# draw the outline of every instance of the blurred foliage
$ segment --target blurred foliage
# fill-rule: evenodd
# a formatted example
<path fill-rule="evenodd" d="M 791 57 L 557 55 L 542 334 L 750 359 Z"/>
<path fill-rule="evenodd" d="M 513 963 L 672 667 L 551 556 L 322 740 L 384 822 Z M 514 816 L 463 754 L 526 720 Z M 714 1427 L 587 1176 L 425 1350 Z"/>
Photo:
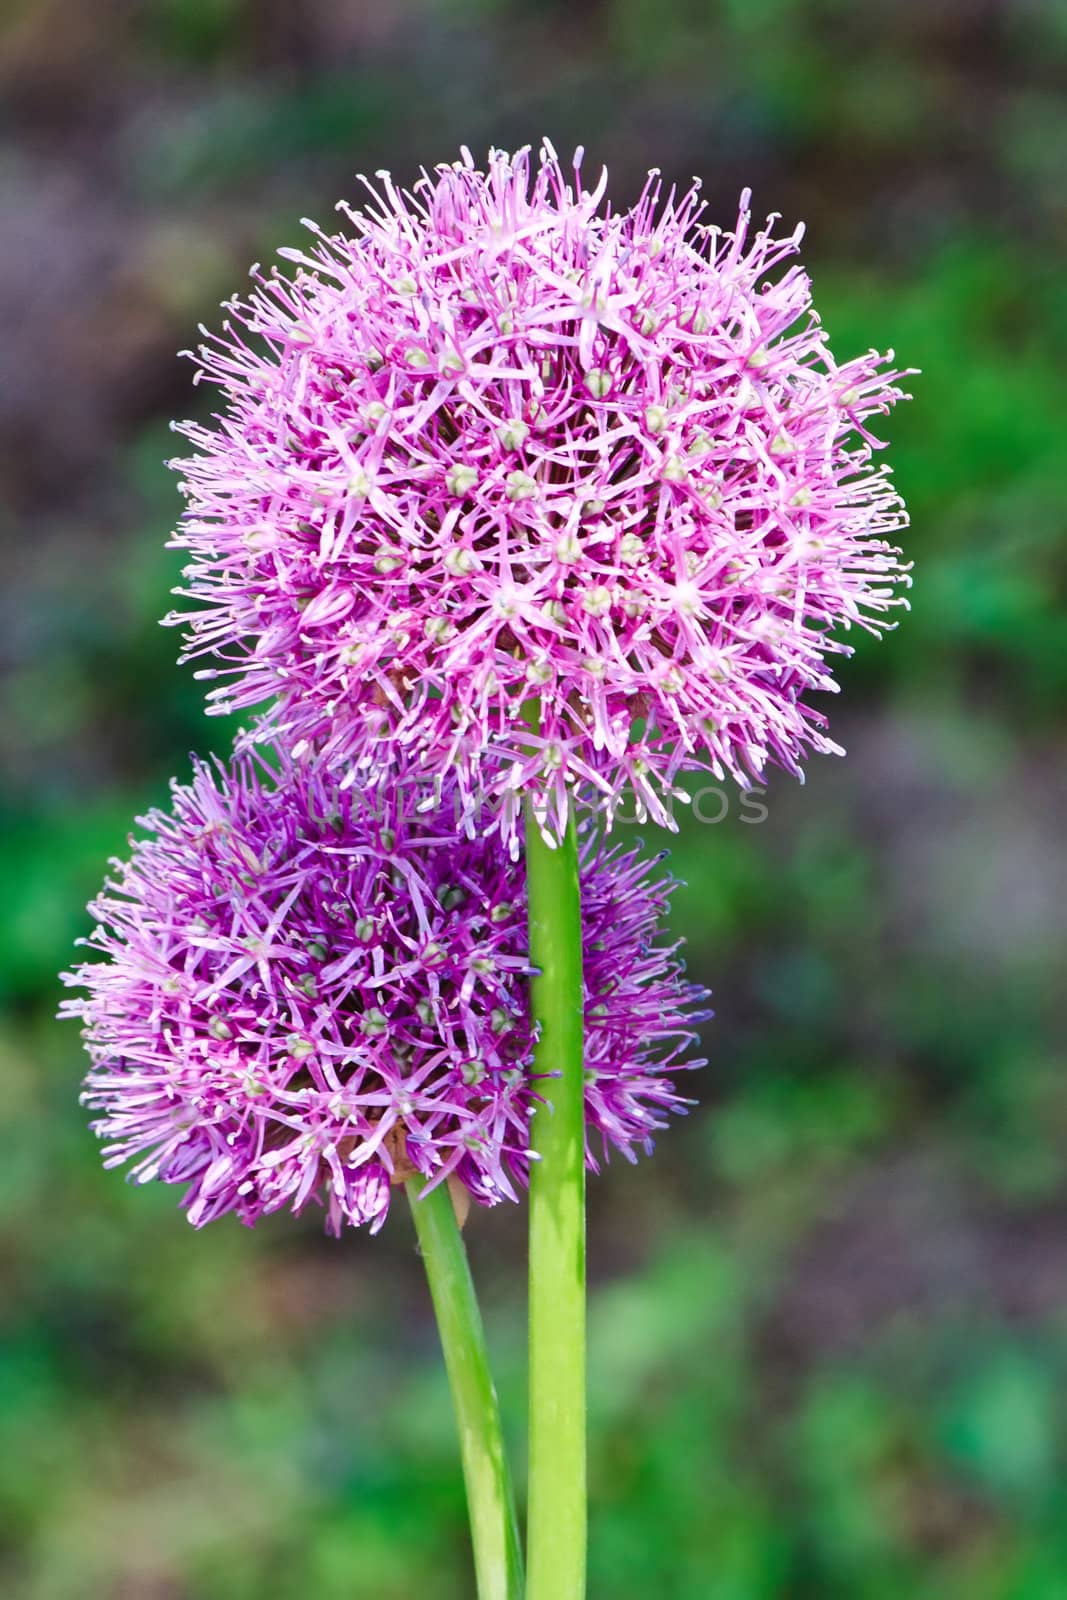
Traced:
<path fill-rule="evenodd" d="M 915 377 L 916 402 L 890 423 L 896 476 L 913 512 L 914 611 L 882 646 L 860 643 L 834 723 L 850 760 L 813 766 L 804 789 L 776 779 L 756 827 L 733 794 L 696 800 L 719 825 L 685 822 L 676 848 L 677 926 L 718 1005 L 692 1117 L 665 1137 L 655 1160 L 598 1179 L 592 1193 L 592 1595 L 717 1600 L 1062 1600 L 1067 1584 L 1067 1085 L 1062 1069 L 1067 881 L 1059 822 L 1067 795 L 1063 390 L 1067 329 L 1062 277 L 1065 5 L 765 0 L 663 6 L 647 0 L 402 0 L 396 5 L 167 0 L 126 7 L 20 2 L 0 20 L 5 133 L 17 135 L 0 180 L 12 251 L 0 256 L 12 399 L 0 405 L 0 483 L 9 567 L 3 615 L 0 986 L 5 1160 L 0 1168 L 0 1588 L 15 1600 L 455 1599 L 470 1592 L 461 1482 L 427 1301 L 401 1208 L 379 1240 L 323 1241 L 313 1221 L 191 1232 L 165 1190 L 134 1191 L 103 1171 L 77 1102 L 78 1041 L 49 1020 L 105 861 L 195 748 L 223 748 L 234 729 L 202 719 L 200 691 L 157 622 L 179 569 L 163 542 L 176 510 L 165 421 L 194 403 L 174 350 L 245 271 L 377 165 L 408 173 L 466 143 L 585 142 L 625 198 L 652 162 L 681 179 L 698 170 L 723 221 L 745 182 L 759 205 L 806 217 L 819 308 L 839 352 L 892 344 Z M 478 1215 L 469 1230 L 518 1460 L 523 1409 L 522 1216 Z"/>

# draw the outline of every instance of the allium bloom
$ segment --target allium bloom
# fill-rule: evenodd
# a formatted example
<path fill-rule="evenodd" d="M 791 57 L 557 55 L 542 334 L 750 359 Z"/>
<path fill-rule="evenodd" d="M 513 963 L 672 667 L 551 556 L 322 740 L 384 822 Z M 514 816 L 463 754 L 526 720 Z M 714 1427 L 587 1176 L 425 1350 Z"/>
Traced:
<path fill-rule="evenodd" d="M 277 701 L 263 734 L 315 752 L 348 777 L 375 772 L 383 748 L 492 801 L 510 837 L 520 790 L 531 792 L 556 832 L 574 785 L 612 811 L 627 783 L 657 821 L 680 770 L 699 766 L 748 784 L 773 761 L 795 773 L 806 750 L 835 750 L 806 694 L 835 688 L 826 658 L 845 649 L 837 631 L 881 628 L 904 573 L 890 539 L 905 523 L 902 503 L 873 459 L 868 420 L 902 398 L 890 355 L 834 361 L 799 266 L 778 270 L 802 237 L 750 231 L 747 192 L 732 234 L 705 225 L 697 188 L 664 197 L 655 172 L 631 211 L 604 206 L 605 178 L 583 191 L 577 153 L 572 182 L 547 145 L 537 163 L 493 151 L 483 173 L 467 154 L 401 193 L 385 173 L 362 211 L 341 206 L 353 233 L 329 237 L 313 225 L 310 253 L 284 250 L 292 275 L 253 273 L 256 287 L 198 354 L 201 372 L 222 394 L 214 426 L 180 426 L 199 453 L 179 463 L 188 510 L 174 543 L 187 550 L 188 656 L 217 655 L 215 709 Z M 540 731 L 529 733 L 521 709 L 536 698 Z"/>
<path fill-rule="evenodd" d="M 539 1085 L 532 1079 L 524 868 L 487 840 L 466 838 L 415 808 L 416 791 L 394 788 L 387 800 L 293 770 L 279 780 L 257 757 L 245 755 L 228 767 L 198 765 L 190 786 L 175 785 L 173 809 L 143 819 L 150 836 L 138 842 L 90 910 L 98 925 L 90 941 L 103 956 L 66 977 L 88 995 L 65 1001 L 63 1014 L 82 1018 L 93 1063 L 85 1090 L 111 1166 L 133 1158 L 132 1179 L 183 1183 L 189 1219 L 197 1226 L 231 1210 L 250 1225 L 266 1212 L 322 1201 L 331 1232 L 347 1221 L 381 1226 L 393 1182 L 416 1171 L 438 1181 L 454 1173 L 477 1201 L 492 1205 L 527 1175 L 529 1119 Z M 653 942 L 671 885 L 652 881 L 637 854 L 607 847 L 587 831 L 582 850 L 587 1028 L 586 1109 L 589 1134 L 632 1157 L 682 1102 L 669 1075 L 702 1063 L 684 1058 L 705 992 L 684 981 L 675 950 Z"/>

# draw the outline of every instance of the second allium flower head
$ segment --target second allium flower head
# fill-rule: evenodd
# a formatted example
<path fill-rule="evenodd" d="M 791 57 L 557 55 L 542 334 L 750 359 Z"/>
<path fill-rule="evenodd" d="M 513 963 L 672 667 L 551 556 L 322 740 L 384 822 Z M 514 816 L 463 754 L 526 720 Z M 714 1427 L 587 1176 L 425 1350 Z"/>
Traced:
<path fill-rule="evenodd" d="M 530 793 L 549 832 L 559 832 L 573 790 L 612 811 L 628 785 L 657 820 L 680 772 L 698 766 L 748 782 L 773 761 L 795 772 L 806 750 L 834 750 L 806 694 L 834 687 L 826 657 L 844 649 L 837 630 L 882 625 L 905 574 L 891 540 L 906 519 L 884 469 L 874 469 L 868 420 L 902 397 L 890 360 L 873 353 L 839 366 L 829 352 L 799 267 L 775 273 L 800 240 L 750 232 L 746 198 L 732 234 L 704 226 L 696 189 L 663 198 L 655 175 L 632 210 L 615 214 L 603 204 L 605 179 L 588 193 L 545 146 L 538 162 L 493 151 L 484 173 L 465 155 L 402 194 L 384 173 L 364 210 L 344 208 L 351 236 L 316 235 L 309 253 L 289 251 L 293 275 L 266 274 L 199 354 L 203 374 L 220 388 L 224 407 L 214 426 L 182 425 L 198 453 L 179 464 L 190 503 L 176 542 L 193 553 L 187 576 L 189 654 L 219 656 L 216 709 L 275 702 L 255 736 L 276 737 L 352 782 L 407 766 L 489 806 L 512 841 L 520 795 Z"/>
<path fill-rule="evenodd" d="M 454 793 L 432 816 L 420 812 L 418 790 L 342 791 L 323 775 L 286 768 L 281 778 L 248 754 L 227 767 L 198 765 L 191 785 L 174 785 L 174 808 L 145 818 L 148 831 L 93 905 L 96 954 L 66 980 L 85 992 L 62 1009 L 82 1021 L 93 1062 L 85 1090 L 111 1165 L 132 1160 L 133 1178 L 182 1184 L 189 1219 L 199 1225 L 232 1210 L 247 1223 L 281 1208 L 323 1203 L 328 1227 L 385 1221 L 392 1183 L 415 1171 L 434 1181 L 453 1175 L 483 1205 L 511 1196 L 528 1173 L 529 1117 L 540 1089 L 532 1074 L 524 863 L 510 860 L 494 840 L 465 838 L 454 830 Z M 608 848 L 586 829 L 581 855 L 586 1003 L 585 1100 L 588 1164 L 613 1145 L 631 1158 L 683 1103 L 672 1075 L 703 1063 L 686 1056 L 706 993 L 685 980 L 674 949 L 657 943 L 657 923 L 671 892 L 635 852 Z"/>

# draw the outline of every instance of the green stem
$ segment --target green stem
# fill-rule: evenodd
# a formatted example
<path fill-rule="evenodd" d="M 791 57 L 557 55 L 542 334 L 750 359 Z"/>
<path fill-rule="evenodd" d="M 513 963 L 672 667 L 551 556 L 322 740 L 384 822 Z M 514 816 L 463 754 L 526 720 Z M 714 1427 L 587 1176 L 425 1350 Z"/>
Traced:
<path fill-rule="evenodd" d="M 444 1183 L 424 1194 L 424 1180 L 416 1176 L 406 1183 L 420 1248 L 432 1296 L 458 1428 L 471 1531 L 479 1600 L 522 1600 L 522 1562 L 512 1488 L 503 1443 L 499 1406 L 489 1367 L 484 1330 L 465 1249 L 450 1194 Z"/>
<path fill-rule="evenodd" d="M 532 1014 L 540 1029 L 534 1056 L 534 1074 L 558 1074 L 535 1085 L 547 1104 L 537 1106 L 531 1126 L 531 1149 L 540 1158 L 531 1162 L 529 1218 L 529 1472 L 527 1543 L 527 1600 L 580 1600 L 585 1593 L 586 1535 L 585 1243 L 584 1084 L 581 908 L 574 813 L 557 848 L 548 847 L 527 801 L 526 840 L 530 960 L 538 971 L 531 981 Z"/>

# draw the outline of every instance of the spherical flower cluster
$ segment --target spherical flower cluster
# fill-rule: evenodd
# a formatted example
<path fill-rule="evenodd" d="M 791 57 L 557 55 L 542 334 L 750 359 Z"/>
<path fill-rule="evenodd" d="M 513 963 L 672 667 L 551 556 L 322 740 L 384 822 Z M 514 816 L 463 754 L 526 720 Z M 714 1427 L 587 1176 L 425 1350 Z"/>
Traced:
<path fill-rule="evenodd" d="M 890 540 L 906 519 L 884 469 L 873 468 L 870 420 L 902 397 L 889 353 L 836 363 L 812 306 L 807 275 L 786 262 L 802 236 L 750 230 L 747 193 L 732 233 L 706 226 L 696 188 L 664 197 L 655 173 L 630 211 L 604 207 L 605 180 L 583 190 L 578 152 L 571 179 L 546 145 L 538 162 L 493 152 L 483 173 L 467 154 L 401 193 L 384 172 L 363 210 L 342 206 L 352 232 L 330 237 L 313 226 L 310 252 L 286 251 L 290 274 L 254 272 L 255 288 L 197 357 L 223 402 L 213 425 L 180 427 L 198 453 L 178 463 L 189 505 L 175 544 L 193 553 L 185 584 L 188 656 L 215 655 L 214 709 L 275 704 L 261 731 L 361 782 L 397 756 L 434 778 L 454 774 L 462 794 L 487 799 L 511 838 L 519 793 L 531 792 L 554 833 L 576 786 L 611 810 L 628 784 L 657 821 L 670 821 L 661 799 L 687 767 L 748 783 L 772 761 L 796 773 L 805 752 L 835 750 L 807 693 L 836 688 L 827 665 L 851 625 L 880 629 L 905 574 Z"/>
<path fill-rule="evenodd" d="M 85 1099 L 98 1113 L 108 1166 L 134 1159 L 132 1179 L 184 1184 L 188 1217 L 197 1226 L 232 1210 L 247 1224 L 278 1208 L 324 1203 L 328 1228 L 385 1221 L 391 1184 L 417 1171 L 436 1182 L 453 1175 L 484 1205 L 512 1196 L 528 1170 L 529 1120 L 539 1088 L 532 1074 L 524 868 L 484 838 L 467 838 L 453 826 L 454 792 L 429 816 L 420 791 L 401 785 L 368 795 L 289 767 L 279 777 L 253 754 L 225 766 L 198 765 L 190 786 L 174 785 L 173 809 L 143 819 L 148 830 L 91 908 L 98 927 L 89 942 L 107 959 L 88 961 L 65 980 L 86 993 L 65 1002 L 64 1013 L 82 1018 L 92 1059 Z M 587 830 L 581 848 L 586 1006 L 586 1109 L 588 1133 L 632 1156 L 683 1102 L 670 1079 L 673 1071 L 702 1064 L 685 1058 L 705 993 L 684 980 L 675 948 L 655 944 L 656 924 L 671 892 L 633 852 L 610 848 Z"/>

